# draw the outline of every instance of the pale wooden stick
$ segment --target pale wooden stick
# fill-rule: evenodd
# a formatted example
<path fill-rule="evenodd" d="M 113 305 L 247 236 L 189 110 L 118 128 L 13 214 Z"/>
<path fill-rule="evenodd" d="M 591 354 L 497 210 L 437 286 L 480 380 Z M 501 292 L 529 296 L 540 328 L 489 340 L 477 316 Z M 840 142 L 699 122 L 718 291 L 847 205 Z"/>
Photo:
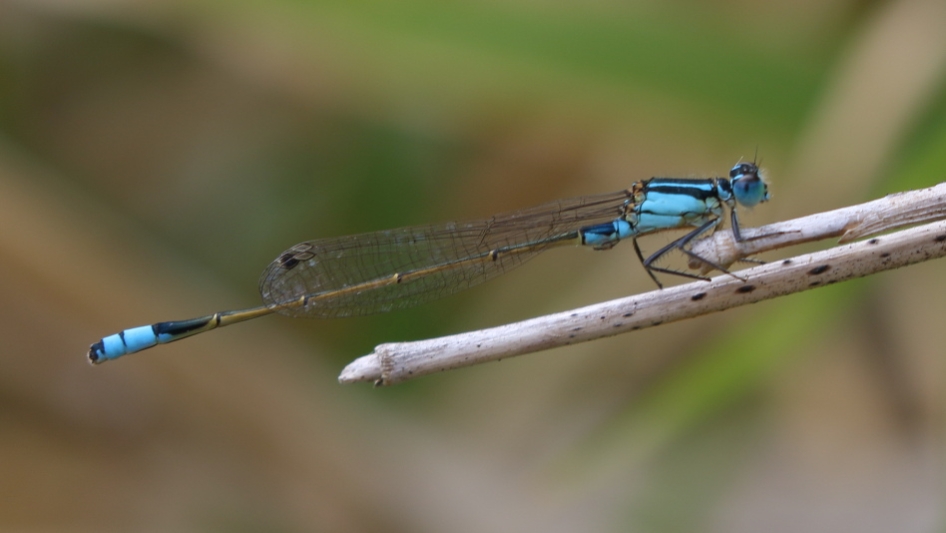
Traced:
<path fill-rule="evenodd" d="M 838 237 L 840 243 L 850 242 L 863 237 L 911 225 L 946 219 L 946 182 L 926 189 L 892 194 L 878 200 L 756 228 L 748 228 L 741 231 L 743 242 L 736 242 L 731 231 L 719 231 L 694 243 L 690 249 L 697 255 L 717 265 L 728 267 L 738 261 L 760 253 L 803 243 Z M 692 261 L 689 267 L 702 270 L 704 274 L 712 270 L 705 265 Z"/>
<path fill-rule="evenodd" d="M 729 275 L 721 275 L 707 282 L 699 281 L 502 326 L 428 340 L 378 345 L 373 353 L 355 360 L 344 369 L 339 377 L 341 383 L 372 382 L 378 385 L 389 385 L 428 374 L 590 340 L 698 316 L 908 265 L 946 255 L 946 222 L 941 221 L 875 238 L 740 271 L 739 275 L 748 281 Z M 845 233 L 846 222 L 838 228 L 835 235 Z M 854 227 L 873 227 L 873 224 L 856 223 Z M 945 190 L 942 185 L 935 188 L 941 196 Z M 798 220 L 784 223 L 790 226 Z"/>

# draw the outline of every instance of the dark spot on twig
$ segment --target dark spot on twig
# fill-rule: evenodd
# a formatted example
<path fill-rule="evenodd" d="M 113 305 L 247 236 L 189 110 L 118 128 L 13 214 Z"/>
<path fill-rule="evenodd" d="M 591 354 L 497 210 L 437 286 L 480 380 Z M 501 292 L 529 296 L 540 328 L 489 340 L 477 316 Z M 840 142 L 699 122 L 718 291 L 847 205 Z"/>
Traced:
<path fill-rule="evenodd" d="M 753 291 L 757 288 L 753 285 L 745 285 L 738 288 L 737 288 L 736 292 L 742 294 L 754 292 Z"/>
<path fill-rule="evenodd" d="M 879 243 L 879 239 L 875 238 L 873 238 L 866 242 L 868 243 L 866 244 L 875 245 Z"/>
<path fill-rule="evenodd" d="M 785 259 L 782 263 L 783 266 L 787 266 L 792 264 L 793 263 L 791 259 Z"/>
<path fill-rule="evenodd" d="M 691 297 L 691 301 L 697 301 L 701 300 L 707 296 L 707 293 L 703 292 L 695 294 Z"/>
<path fill-rule="evenodd" d="M 810 275 L 819 275 L 824 273 L 830 269 L 830 265 L 822 265 L 812 269 L 807 273 Z"/>

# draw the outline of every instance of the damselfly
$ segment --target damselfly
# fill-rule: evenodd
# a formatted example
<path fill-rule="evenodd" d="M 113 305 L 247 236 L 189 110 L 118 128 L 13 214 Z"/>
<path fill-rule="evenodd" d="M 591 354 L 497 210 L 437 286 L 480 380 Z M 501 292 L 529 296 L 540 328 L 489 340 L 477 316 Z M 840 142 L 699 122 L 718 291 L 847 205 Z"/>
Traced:
<path fill-rule="evenodd" d="M 688 179 L 656 178 L 637 182 L 629 189 L 607 194 L 566 199 L 481 220 L 412 227 L 303 242 L 285 251 L 263 271 L 259 285 L 264 306 L 244 310 L 226 311 L 188 320 L 165 322 L 128 329 L 93 343 L 87 355 L 93 364 L 231 324 L 274 313 L 295 317 L 344 317 L 380 313 L 421 304 L 473 286 L 508 271 L 549 248 L 565 245 L 585 245 L 597 250 L 608 250 L 624 239 L 631 239 L 637 256 L 654 282 L 662 288 L 655 271 L 704 280 L 708 278 L 697 275 L 655 266 L 656 260 L 675 249 L 724 273 L 729 271 L 697 256 L 686 247 L 694 238 L 716 229 L 723 220 L 724 206 L 729 207 L 732 228 L 736 239 L 741 241 L 736 205 L 751 207 L 768 199 L 767 187 L 755 163 L 741 162 L 731 169 L 729 178 Z M 636 242 L 639 236 L 660 231 L 693 227 L 691 231 L 645 258 Z"/>

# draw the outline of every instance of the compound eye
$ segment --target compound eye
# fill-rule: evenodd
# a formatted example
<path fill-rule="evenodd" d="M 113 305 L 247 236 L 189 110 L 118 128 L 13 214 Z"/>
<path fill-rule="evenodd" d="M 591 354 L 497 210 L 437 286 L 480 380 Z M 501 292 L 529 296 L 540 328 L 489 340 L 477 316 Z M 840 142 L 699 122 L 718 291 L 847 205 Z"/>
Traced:
<path fill-rule="evenodd" d="M 769 198 L 767 186 L 759 174 L 758 168 L 752 163 L 738 165 L 733 170 L 734 175 L 731 184 L 736 201 L 744 206 L 751 207 L 761 202 L 766 202 Z"/>

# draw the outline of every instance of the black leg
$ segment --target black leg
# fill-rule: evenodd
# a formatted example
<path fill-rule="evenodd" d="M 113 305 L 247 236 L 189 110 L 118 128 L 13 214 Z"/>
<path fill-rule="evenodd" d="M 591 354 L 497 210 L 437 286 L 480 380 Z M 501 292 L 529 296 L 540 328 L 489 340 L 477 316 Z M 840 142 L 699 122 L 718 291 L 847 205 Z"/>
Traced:
<path fill-rule="evenodd" d="M 663 286 L 654 274 L 652 269 L 647 267 L 647 264 L 645 259 L 638 244 L 636 237 L 635 239 L 632 239 L 634 249 L 641 263 L 645 268 L 645 270 L 655 283 L 660 290 Z M 654 268 L 653 270 L 659 270 L 661 269 Z"/>
<path fill-rule="evenodd" d="M 743 242 L 737 215 L 735 207 L 730 209 L 731 217 L 731 223 L 732 229 L 736 242 Z"/>
<path fill-rule="evenodd" d="M 740 243 L 746 241 L 741 234 L 740 228 L 737 215 L 735 208 L 730 210 L 731 214 L 731 222 L 733 234 L 736 242 Z M 756 264 L 765 264 L 766 261 L 748 258 L 740 258 L 736 261 Z M 755 240 L 768 237 L 785 234 L 787 232 L 776 232 L 771 234 L 761 235 L 747 240 Z M 708 264 L 710 262 L 703 261 Z"/>
<path fill-rule="evenodd" d="M 653 263 L 672 250 L 677 249 L 690 257 L 703 263 L 721 272 L 738 278 L 743 279 L 733 274 L 727 269 L 694 253 L 686 248 L 687 244 L 697 237 L 716 227 L 720 223 L 718 218 L 705 223 L 682 237 L 668 244 L 644 259 L 635 239 L 634 242 L 635 249 L 645 269 L 658 286 L 663 288 L 653 272 L 660 272 L 693 279 L 709 281 L 708 277 L 655 266 Z"/>

